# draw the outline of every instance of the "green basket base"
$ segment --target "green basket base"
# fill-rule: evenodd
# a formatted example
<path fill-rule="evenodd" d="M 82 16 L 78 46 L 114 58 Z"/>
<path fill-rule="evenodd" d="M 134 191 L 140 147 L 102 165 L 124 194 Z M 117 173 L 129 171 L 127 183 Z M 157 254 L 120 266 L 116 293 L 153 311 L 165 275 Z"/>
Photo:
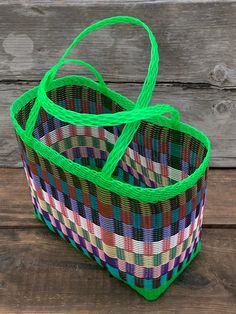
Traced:
<path fill-rule="evenodd" d="M 159 298 L 167 289 L 180 275 L 189 265 L 192 261 L 198 254 L 200 250 L 202 245 L 201 241 L 199 241 L 196 248 L 192 252 L 189 260 L 183 264 L 180 270 L 171 278 L 164 284 L 157 288 L 151 289 L 147 289 L 138 287 L 130 284 L 119 277 L 112 271 L 112 267 L 106 266 L 108 267 L 107 269 L 110 274 L 117 279 L 129 286 L 139 294 L 149 301 L 153 301 Z M 37 209 L 36 210 L 35 208 L 34 213 L 37 219 L 45 223 L 48 228 L 55 233 L 56 232 L 58 233 L 60 237 L 64 240 L 66 240 L 65 236 L 58 230 L 54 229 L 54 228 L 49 221 L 44 218 Z M 80 248 L 80 249 L 83 253 L 85 255 L 91 259 L 91 257 L 88 252 L 84 248 Z M 99 263 L 98 259 L 94 259 L 98 265 L 104 269 L 104 268 L 101 263 Z M 79 245 L 78 248 L 74 242 L 73 244 L 71 240 L 70 243 L 74 248 L 79 249 Z"/>
<path fill-rule="evenodd" d="M 196 248 L 190 258 L 188 262 L 183 265 L 181 269 L 171 278 L 163 285 L 157 288 L 148 290 L 149 289 L 146 289 L 131 285 L 121 279 L 118 278 L 118 279 L 127 284 L 133 289 L 141 295 L 147 300 L 149 301 L 153 301 L 160 297 L 167 289 L 181 274 L 189 265 L 192 261 L 198 254 L 202 246 L 202 245 L 201 241 L 199 241 Z"/>

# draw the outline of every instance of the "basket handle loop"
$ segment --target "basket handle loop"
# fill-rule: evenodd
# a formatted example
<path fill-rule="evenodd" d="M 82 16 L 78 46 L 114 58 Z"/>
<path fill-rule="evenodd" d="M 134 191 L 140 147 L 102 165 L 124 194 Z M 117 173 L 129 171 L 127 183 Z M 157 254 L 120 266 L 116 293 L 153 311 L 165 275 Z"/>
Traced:
<path fill-rule="evenodd" d="M 154 88 L 155 88 L 156 78 L 158 71 L 159 56 L 157 43 L 154 35 L 148 26 L 142 21 L 136 18 L 129 16 L 116 16 L 108 18 L 99 21 L 91 25 L 86 28 L 75 38 L 62 56 L 59 62 L 64 61 L 64 60 L 75 46 L 83 39 L 88 36 L 88 34 L 94 31 L 102 28 L 105 26 L 116 24 L 124 23 L 128 23 L 138 25 L 145 29 L 147 31 L 151 45 L 151 55 L 150 62 L 147 75 L 146 77 L 140 93 L 137 100 L 135 107 L 141 107 L 149 105 Z"/>
<path fill-rule="evenodd" d="M 26 125 L 26 132 L 28 136 L 32 136 L 32 134 L 37 117 L 39 111 L 41 106 L 46 110 L 50 106 L 52 107 L 53 115 L 57 117 L 58 108 L 59 106 L 51 101 L 50 100 L 47 95 L 45 91 L 49 89 L 51 80 L 53 76 L 65 60 L 65 59 L 74 47 L 84 38 L 90 33 L 95 30 L 101 29 L 105 26 L 120 23 L 129 23 L 138 25 L 144 28 L 148 33 L 151 44 L 151 54 L 150 63 L 148 68 L 148 72 L 143 85 L 135 106 L 136 108 L 148 106 L 150 102 L 153 90 L 155 86 L 157 73 L 158 73 L 158 65 L 159 59 L 157 42 L 152 32 L 146 24 L 140 20 L 136 18 L 129 16 L 115 16 L 113 17 L 107 18 L 99 21 L 91 25 L 86 28 L 75 38 L 62 56 L 58 63 L 46 73 L 40 83 L 38 91 L 37 99 L 31 111 L 28 119 Z M 96 70 L 96 76 L 99 74 Z M 89 65 L 91 71 L 92 66 Z M 99 75 L 100 79 L 101 79 L 100 73 Z M 71 114 L 68 112 L 68 116 Z M 69 120 L 72 122 L 74 120 Z M 85 64 L 88 66 L 88 63 Z"/>
<path fill-rule="evenodd" d="M 148 72 L 143 85 L 140 93 L 136 102 L 136 107 L 141 107 L 149 105 L 156 82 L 156 78 L 158 71 L 159 56 L 158 51 L 158 46 L 154 35 L 148 26 L 142 21 L 136 18 L 129 16 L 116 16 L 104 19 L 92 24 L 83 30 L 72 42 L 66 50 L 59 61 L 55 68 L 49 70 L 48 72 L 56 71 L 66 59 L 65 59 L 71 51 L 80 41 L 86 37 L 92 32 L 99 29 L 103 28 L 105 26 L 116 24 L 121 24 L 128 23 L 138 25 L 145 29 L 147 31 L 151 45 L 151 54 Z M 50 85 L 51 80 L 47 80 L 47 84 L 45 84 L 43 88 L 39 89 L 38 96 L 39 98 L 41 92 Z M 44 84 L 44 77 L 40 84 Z M 44 75 L 50 77 L 50 74 L 47 73 Z M 87 62 L 86 64 L 87 67 L 91 67 Z M 99 74 L 100 78 L 102 76 Z M 98 74 L 98 71 L 95 73 Z"/>
<path fill-rule="evenodd" d="M 46 89 L 46 85 L 48 85 L 48 80 L 52 81 L 55 77 L 59 69 L 64 65 L 70 63 L 74 63 L 82 65 L 92 72 L 98 81 L 101 87 L 106 87 L 106 85 L 102 76 L 95 67 L 85 61 L 84 61 L 80 59 L 65 59 L 67 60 L 62 60 L 59 62 L 49 70 L 45 76 L 45 80 L 42 81 L 40 85 L 41 88 L 38 96 L 42 95 L 41 94 L 41 90 L 43 89 L 45 90 Z"/>
<path fill-rule="evenodd" d="M 77 36 L 69 47 L 63 55 L 61 59 L 63 61 L 73 48 L 82 39 L 88 35 L 91 31 L 104 27 L 102 26 L 111 25 L 117 23 L 130 23 L 142 26 L 148 33 L 151 44 L 151 58 L 148 70 L 148 73 L 146 77 L 140 93 L 134 107 L 135 109 L 142 108 L 149 105 L 155 85 L 156 81 L 156 77 L 158 72 L 158 65 L 159 59 L 157 42 L 152 32 L 146 24 L 140 20 L 136 18 L 127 16 L 118 16 L 105 19 L 100 21 L 90 26 L 83 31 Z M 139 127 L 141 121 L 137 121 L 129 124 L 126 124 L 121 134 L 109 155 L 105 164 L 102 170 L 103 175 L 106 177 L 110 177 L 114 171 L 118 162 L 122 157 L 126 149 L 132 140 L 134 135 Z"/>
<path fill-rule="evenodd" d="M 84 61 L 79 59 L 69 59 L 65 60 L 62 60 L 52 67 L 44 76 L 39 85 L 37 96 L 35 103 L 33 107 L 30 112 L 29 116 L 26 123 L 26 132 L 28 136 L 31 136 L 33 132 L 38 114 L 39 111 L 41 106 L 43 107 L 43 102 L 48 101 L 51 103 L 46 94 L 46 86 L 49 80 L 53 80 L 57 72 L 63 64 L 74 63 L 79 64 L 84 66 L 94 74 L 94 75 L 97 79 L 101 87 L 102 88 L 106 88 L 106 85 L 101 74 L 97 71 L 95 67 Z"/>
<path fill-rule="evenodd" d="M 63 63 L 65 59 L 72 49 L 84 38 L 93 31 L 104 27 L 105 26 L 120 23 L 129 23 L 141 26 L 147 31 L 151 44 L 151 56 L 147 75 L 133 110 L 143 108 L 149 105 L 155 85 L 158 71 L 159 56 L 158 51 L 158 46 L 154 35 L 148 26 L 140 20 L 136 18 L 128 16 L 114 16 L 116 17 L 107 18 L 99 21 L 85 28 L 73 41 L 62 56 L 57 65 L 46 73 L 40 84 L 38 92 L 38 97 L 30 113 L 30 115 L 26 124 L 26 129 L 27 135 L 32 136 L 32 134 L 39 110 L 41 106 L 47 111 L 51 111 L 53 115 L 57 117 L 58 110 L 59 106 L 51 101 L 47 96 L 46 91 L 50 85 L 51 79 L 55 74 L 57 70 Z M 126 149 L 130 143 L 141 122 L 141 118 L 134 122 L 126 124 L 122 132 L 109 155 L 105 164 L 102 170 L 104 177 L 110 177 L 115 169 L 117 164 L 122 157 Z M 67 115 L 68 120 L 73 123 L 73 119 L 74 113 L 68 110 Z M 128 113 L 132 115 L 132 110 Z M 134 110 L 133 114 L 138 114 Z"/>

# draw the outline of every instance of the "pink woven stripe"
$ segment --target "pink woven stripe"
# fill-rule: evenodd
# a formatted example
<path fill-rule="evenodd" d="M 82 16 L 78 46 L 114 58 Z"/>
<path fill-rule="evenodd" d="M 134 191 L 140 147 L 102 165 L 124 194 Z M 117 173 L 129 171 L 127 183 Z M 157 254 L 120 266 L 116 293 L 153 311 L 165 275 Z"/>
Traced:
<path fill-rule="evenodd" d="M 196 220 L 186 228 L 166 240 L 162 240 L 157 242 L 147 243 L 140 241 L 132 240 L 134 239 L 115 234 L 114 239 L 114 245 L 128 252 L 133 252 L 141 254 L 145 256 L 153 256 L 153 255 L 169 251 L 172 248 L 180 244 L 185 240 L 191 236 L 196 229 L 200 226 L 202 222 L 203 212 L 203 206 L 201 212 Z M 28 176 L 29 183 L 31 187 L 36 193 L 38 198 L 44 201 L 50 205 L 52 209 L 61 213 L 64 218 L 68 219 L 84 230 L 88 231 L 89 233 L 93 234 L 103 242 L 102 236 L 105 231 L 101 226 L 96 225 L 91 221 L 81 216 L 76 212 L 74 212 L 69 209 L 62 203 L 57 200 L 34 184 L 33 180 Z"/>
<path fill-rule="evenodd" d="M 189 251 L 190 255 L 192 251 L 194 246 L 194 242 L 195 238 L 197 243 L 198 242 L 200 238 L 200 234 L 201 230 L 200 226 L 198 226 L 195 237 L 187 248 L 177 256 L 166 263 L 168 266 L 168 271 L 171 271 L 174 267 L 176 259 L 179 258 L 179 263 L 183 262 L 186 256 L 187 251 L 189 248 Z M 153 279 L 158 278 L 161 276 L 161 272 L 163 264 L 157 266 L 151 267 L 146 267 L 135 264 L 134 265 L 134 275 L 139 278 L 143 278 L 145 269 L 149 268 L 153 270 Z M 126 265 L 127 265 L 126 261 L 122 260 L 117 257 L 117 268 L 122 271 L 126 273 Z M 93 254 L 93 252 L 92 248 L 94 247 L 90 242 L 85 239 L 84 240 L 85 246 L 88 251 L 92 254 Z M 99 257 L 102 261 L 106 263 L 106 259 L 105 255 L 103 251 L 97 247 L 96 247 Z M 80 241 L 78 236 L 75 232 L 71 230 L 71 233 L 74 241 L 79 245 L 80 245 Z M 57 228 L 54 217 L 53 217 L 49 213 L 50 220 L 52 224 L 55 228 Z M 67 234 L 65 228 L 63 224 L 59 222 L 64 234 L 67 236 Z M 43 214 L 43 213 L 38 202 L 38 208 L 41 214 Z"/>
<path fill-rule="evenodd" d="M 88 136 L 92 136 L 102 141 L 107 141 L 113 144 L 117 141 L 118 137 L 114 134 L 102 128 L 88 127 L 70 125 L 68 126 L 64 126 L 60 128 L 60 131 L 54 130 L 44 135 L 39 140 L 50 146 L 67 138 L 74 137 L 79 135 Z M 152 173 L 157 173 L 167 178 L 172 176 L 173 171 L 176 173 L 179 180 L 188 177 L 188 175 L 179 170 L 175 169 L 163 164 L 158 163 L 141 155 L 137 152 L 129 147 L 128 147 L 125 152 L 123 159 L 129 158 L 139 165 L 141 165 Z M 166 144 L 162 142 L 160 146 L 160 153 L 166 154 L 169 148 L 165 146 Z M 149 178 L 145 177 L 147 181 L 146 184 L 149 185 Z M 69 158 L 74 159 L 70 152 Z M 132 166 L 132 171 L 134 171 L 134 175 L 136 170 Z M 122 166 L 126 166 L 125 162 Z M 100 158 L 100 155 L 97 156 Z M 82 149 L 82 147 L 79 148 Z"/>

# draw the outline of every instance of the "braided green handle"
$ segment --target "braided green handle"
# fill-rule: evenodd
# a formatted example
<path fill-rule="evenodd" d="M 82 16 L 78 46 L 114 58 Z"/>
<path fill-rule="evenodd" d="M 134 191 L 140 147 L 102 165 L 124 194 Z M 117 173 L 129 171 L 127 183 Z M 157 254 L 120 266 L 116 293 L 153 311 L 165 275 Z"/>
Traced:
<path fill-rule="evenodd" d="M 41 104 L 48 103 L 49 107 L 49 111 L 53 107 L 54 103 L 47 97 L 46 90 L 48 85 L 50 85 L 49 82 L 51 82 L 54 78 L 58 70 L 62 65 L 70 63 L 76 63 L 84 66 L 90 70 L 95 76 L 100 84 L 101 88 L 106 88 L 106 85 L 101 75 L 93 66 L 86 62 L 78 59 L 68 59 L 66 60 L 61 62 L 55 65 L 48 71 L 46 73 L 42 80 L 41 81 L 38 90 L 36 102 L 31 110 L 29 117 L 26 123 L 26 132 L 28 136 L 32 136 L 32 135 L 35 125 L 40 107 L 45 107 Z M 60 107 L 56 109 L 60 111 Z"/>
<path fill-rule="evenodd" d="M 106 162 L 102 170 L 104 176 L 109 177 L 111 176 L 118 162 L 121 158 L 143 119 L 156 116 L 158 112 L 159 115 L 163 113 L 163 108 L 156 109 L 155 107 L 146 111 L 143 108 L 149 105 L 156 81 L 156 77 L 158 72 L 158 61 L 159 63 L 158 47 L 154 36 L 152 32 L 146 24 L 137 18 L 126 16 L 116 16 L 99 21 L 84 29 L 74 40 L 65 52 L 57 64 L 48 71 L 43 78 L 40 84 L 38 91 L 37 99 L 30 113 L 26 126 L 27 135 L 32 136 L 32 134 L 39 110 L 41 106 L 49 113 L 57 118 L 70 123 L 83 125 L 86 121 L 86 125 L 102 125 L 99 123 L 103 122 L 103 126 L 108 125 L 114 125 L 127 123 L 124 128 L 114 147 L 110 153 Z M 99 29 L 107 25 L 117 24 L 115 23 L 130 23 L 138 25 L 144 28 L 148 33 L 151 44 L 151 58 L 147 75 L 133 110 L 126 112 L 112 114 L 109 118 L 109 114 L 93 115 L 89 115 L 77 113 L 63 108 L 54 103 L 48 97 L 46 92 L 48 89 L 59 68 L 64 64 L 70 62 L 79 63 L 85 66 L 95 74 L 102 88 L 107 88 L 99 72 L 93 67 L 84 61 L 78 60 L 65 60 L 66 57 L 75 46 L 92 31 Z M 174 109 L 169 107 L 165 107 L 165 112 L 174 112 Z M 109 94 L 109 88 L 106 93 Z"/>
<path fill-rule="evenodd" d="M 39 100 L 41 96 L 46 89 L 49 84 L 50 86 L 51 81 L 55 78 L 57 72 L 62 65 L 70 63 L 76 63 L 82 65 L 92 72 L 97 79 L 101 87 L 107 88 L 106 87 L 106 85 L 101 74 L 97 71 L 95 67 L 84 61 L 79 59 L 67 59 L 63 61 L 58 63 L 49 70 L 44 77 L 39 87 L 41 88 L 38 94 L 38 96 Z"/>

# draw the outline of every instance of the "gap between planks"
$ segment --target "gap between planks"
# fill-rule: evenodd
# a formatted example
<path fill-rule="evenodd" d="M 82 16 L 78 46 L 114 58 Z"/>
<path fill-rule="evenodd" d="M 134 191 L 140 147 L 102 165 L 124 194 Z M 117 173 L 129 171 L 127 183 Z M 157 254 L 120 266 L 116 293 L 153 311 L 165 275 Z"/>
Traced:
<path fill-rule="evenodd" d="M 220 86 L 216 84 L 203 82 L 193 82 L 171 81 L 158 81 L 157 77 L 156 86 L 165 86 L 181 87 L 184 89 L 208 89 L 229 90 L 235 90 L 236 86 L 232 85 Z M 7 85 L 12 85 L 19 84 L 28 85 L 35 84 L 35 86 L 39 85 L 40 81 L 41 80 L 28 79 L 30 80 L 19 79 L 13 80 L 15 79 L 0 79 L 0 84 Z M 105 80 L 106 85 L 107 84 L 115 84 L 119 85 L 126 84 L 139 85 L 143 85 L 145 81 L 129 80 Z M 89 74 L 87 75 L 82 75 L 84 76 L 93 77 Z"/>

